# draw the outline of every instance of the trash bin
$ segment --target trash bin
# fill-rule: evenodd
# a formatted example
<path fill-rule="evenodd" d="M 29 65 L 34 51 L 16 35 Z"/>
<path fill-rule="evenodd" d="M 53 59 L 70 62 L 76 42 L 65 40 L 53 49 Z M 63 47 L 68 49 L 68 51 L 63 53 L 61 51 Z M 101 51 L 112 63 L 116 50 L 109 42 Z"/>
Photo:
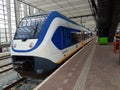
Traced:
<path fill-rule="evenodd" d="M 108 44 L 108 38 L 106 37 L 101 37 L 99 38 L 98 39 L 98 43 L 101 44 Z"/>

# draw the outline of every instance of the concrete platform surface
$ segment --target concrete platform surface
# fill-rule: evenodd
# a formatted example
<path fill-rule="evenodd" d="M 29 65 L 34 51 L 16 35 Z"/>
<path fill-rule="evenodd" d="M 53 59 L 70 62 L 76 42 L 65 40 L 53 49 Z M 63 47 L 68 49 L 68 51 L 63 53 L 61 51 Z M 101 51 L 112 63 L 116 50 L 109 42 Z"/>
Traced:
<path fill-rule="evenodd" d="M 39 85 L 33 90 L 120 90 L 120 66 L 118 62 L 118 54 L 114 54 L 113 49 L 113 45 L 99 45 L 93 42 L 91 44 L 79 52 L 78 53 L 77 55 L 70 60 L 68 61 L 61 67 L 49 77 Z"/>

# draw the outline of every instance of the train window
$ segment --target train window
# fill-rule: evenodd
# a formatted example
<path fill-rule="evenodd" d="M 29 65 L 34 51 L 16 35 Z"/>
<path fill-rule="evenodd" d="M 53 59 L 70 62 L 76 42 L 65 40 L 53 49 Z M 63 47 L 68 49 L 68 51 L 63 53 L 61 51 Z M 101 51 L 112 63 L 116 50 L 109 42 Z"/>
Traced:
<path fill-rule="evenodd" d="M 76 44 L 77 42 L 77 34 L 75 33 L 71 33 L 72 40 L 71 38 L 72 44 Z"/>
<path fill-rule="evenodd" d="M 81 34 L 82 41 L 83 40 L 85 40 L 85 35 L 83 31 Z"/>
<path fill-rule="evenodd" d="M 14 39 L 37 39 L 39 36 L 43 26 L 47 17 L 47 15 L 41 15 L 37 16 L 34 16 L 30 17 L 32 16 L 24 18 L 21 22 L 18 28 L 17 29 Z"/>
<path fill-rule="evenodd" d="M 81 34 L 77 34 L 78 43 L 79 42 L 81 41 Z"/>

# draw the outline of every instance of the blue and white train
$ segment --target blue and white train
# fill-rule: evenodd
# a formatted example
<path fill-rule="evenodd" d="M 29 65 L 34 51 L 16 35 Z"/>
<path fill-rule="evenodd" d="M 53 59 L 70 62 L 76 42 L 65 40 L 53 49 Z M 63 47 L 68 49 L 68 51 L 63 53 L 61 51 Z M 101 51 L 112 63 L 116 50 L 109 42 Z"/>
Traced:
<path fill-rule="evenodd" d="M 36 75 L 47 74 L 52 72 L 58 67 L 69 57 L 79 49 L 92 38 L 91 32 L 86 29 L 85 28 L 70 20 L 56 11 L 53 11 L 49 13 L 30 16 L 24 17 L 21 21 L 17 29 L 13 40 L 11 44 L 11 52 L 14 68 L 14 69 L 22 75 L 26 74 L 31 75 Z"/>

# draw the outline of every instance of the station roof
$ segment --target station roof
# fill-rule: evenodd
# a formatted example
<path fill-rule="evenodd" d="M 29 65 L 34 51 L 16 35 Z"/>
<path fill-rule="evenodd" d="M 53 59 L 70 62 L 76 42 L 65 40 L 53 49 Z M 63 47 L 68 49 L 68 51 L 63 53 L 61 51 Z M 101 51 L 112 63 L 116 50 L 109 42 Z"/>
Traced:
<path fill-rule="evenodd" d="M 58 11 L 64 15 L 78 22 L 80 22 L 80 19 L 77 18 L 79 18 L 83 16 L 83 17 L 88 15 L 92 15 L 91 9 L 89 4 L 89 0 L 23 0 L 23 2 L 27 2 L 26 3 L 36 7 L 44 11 L 51 11 L 55 10 L 53 11 Z M 82 22 L 85 22 L 87 20 L 94 20 L 93 17 L 89 17 L 91 18 L 87 18 L 86 20 L 82 20 Z"/>

